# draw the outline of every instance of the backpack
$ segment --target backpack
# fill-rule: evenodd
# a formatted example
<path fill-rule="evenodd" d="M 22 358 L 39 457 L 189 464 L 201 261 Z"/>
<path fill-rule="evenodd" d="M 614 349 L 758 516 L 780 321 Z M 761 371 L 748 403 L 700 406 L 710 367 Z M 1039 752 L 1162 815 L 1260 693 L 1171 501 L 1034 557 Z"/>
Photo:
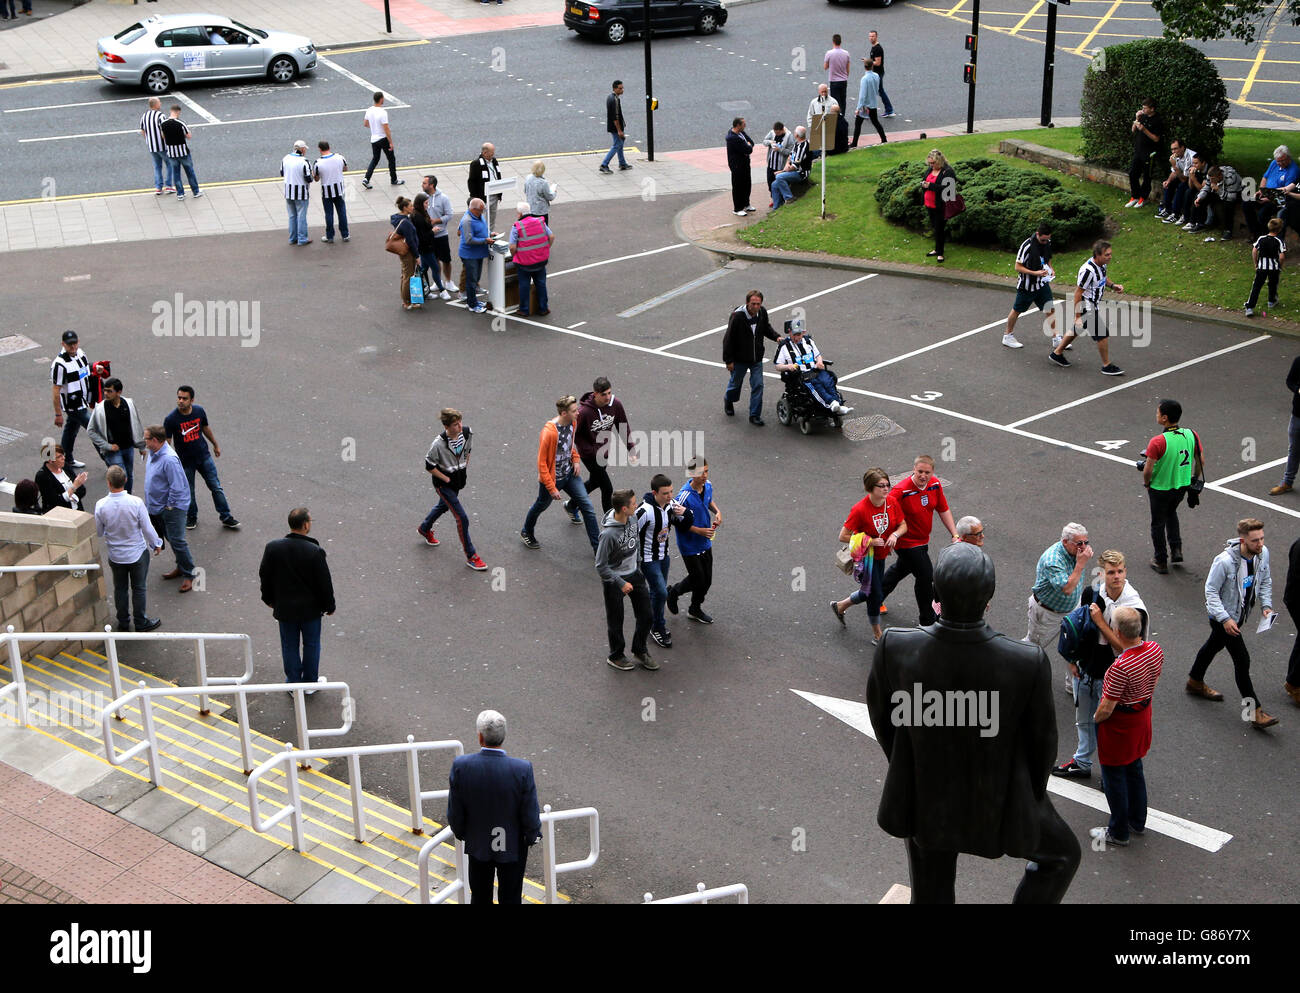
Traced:
<path fill-rule="evenodd" d="M 1075 608 L 1062 617 L 1057 647 L 1058 653 L 1068 662 L 1076 664 L 1081 663 L 1090 641 L 1095 641 L 1098 630 L 1090 615 L 1090 605 L 1086 604 Z"/>

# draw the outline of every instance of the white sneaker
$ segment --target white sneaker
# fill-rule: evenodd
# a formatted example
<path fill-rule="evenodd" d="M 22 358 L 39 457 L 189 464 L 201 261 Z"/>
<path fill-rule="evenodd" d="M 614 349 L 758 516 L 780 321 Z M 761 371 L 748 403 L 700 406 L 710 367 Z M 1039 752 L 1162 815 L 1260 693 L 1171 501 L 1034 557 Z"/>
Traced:
<path fill-rule="evenodd" d="M 837 413 L 841 415 L 846 415 L 852 412 L 855 409 L 851 406 L 846 406 L 841 404 Z"/>
<path fill-rule="evenodd" d="M 841 404 L 837 401 L 832 401 L 829 408 L 830 411 L 835 414 L 839 414 L 841 411 Z"/>
<path fill-rule="evenodd" d="M 1009 333 L 1003 335 L 1002 344 L 1007 347 L 1014 349 L 1022 348 L 1023 344 L 1018 341 L 1013 334 Z"/>
<path fill-rule="evenodd" d="M 733 211 L 735 216 L 743 217 L 747 216 L 746 211 L 742 210 Z"/>
<path fill-rule="evenodd" d="M 439 298 L 445 301 L 448 301 L 452 299 L 451 294 L 445 289 L 439 292 Z"/>
<path fill-rule="evenodd" d="M 1132 208 L 1136 206 L 1138 202 L 1137 198 L 1132 198 L 1123 206 L 1126 208 Z"/>

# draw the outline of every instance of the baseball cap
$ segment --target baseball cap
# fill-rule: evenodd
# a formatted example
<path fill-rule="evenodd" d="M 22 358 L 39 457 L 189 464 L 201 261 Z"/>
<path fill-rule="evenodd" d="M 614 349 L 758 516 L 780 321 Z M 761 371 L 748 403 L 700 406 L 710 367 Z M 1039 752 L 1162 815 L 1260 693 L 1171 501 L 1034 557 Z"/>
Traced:
<path fill-rule="evenodd" d="M 62 341 L 65 343 L 75 342 L 79 340 L 76 332 L 69 329 L 64 332 L 62 336 Z"/>
<path fill-rule="evenodd" d="M 791 335 L 805 332 L 806 328 L 804 319 L 794 319 L 785 322 L 785 329 L 787 333 Z"/>
<path fill-rule="evenodd" d="M 305 141 L 300 139 L 300 140 L 295 141 L 294 146 L 296 148 L 304 148 L 304 149 L 308 147 Z"/>

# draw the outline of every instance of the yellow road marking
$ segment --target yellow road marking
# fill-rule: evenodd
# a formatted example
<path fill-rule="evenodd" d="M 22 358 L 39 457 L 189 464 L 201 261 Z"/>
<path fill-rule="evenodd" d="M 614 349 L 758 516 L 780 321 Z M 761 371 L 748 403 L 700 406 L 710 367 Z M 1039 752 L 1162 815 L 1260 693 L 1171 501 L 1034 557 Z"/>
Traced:
<path fill-rule="evenodd" d="M 1241 91 L 1238 95 L 1238 100 L 1245 100 L 1253 86 L 1277 25 L 1277 21 L 1273 20 L 1260 43 L 1254 63 L 1248 73 Z"/>
<path fill-rule="evenodd" d="M 952 17 L 965 6 L 968 0 L 958 0 L 960 1 L 943 16 Z"/>
<path fill-rule="evenodd" d="M 100 78 L 96 72 L 83 75 L 37 80 L 31 80 L 0 84 L 0 90 L 63 83 L 83 81 Z"/>
<path fill-rule="evenodd" d="M 1017 23 L 1009 32 L 1013 36 L 1033 17 L 1037 14 L 1040 9 L 1044 6 L 1045 0 L 1037 0 L 1037 2 Z"/>
<path fill-rule="evenodd" d="M 346 55 L 356 53 L 426 45 L 431 43 L 426 39 L 416 39 L 414 40 L 385 43 L 380 43 L 372 45 L 346 48 L 318 49 L 318 54 L 327 56 L 340 55 Z"/>

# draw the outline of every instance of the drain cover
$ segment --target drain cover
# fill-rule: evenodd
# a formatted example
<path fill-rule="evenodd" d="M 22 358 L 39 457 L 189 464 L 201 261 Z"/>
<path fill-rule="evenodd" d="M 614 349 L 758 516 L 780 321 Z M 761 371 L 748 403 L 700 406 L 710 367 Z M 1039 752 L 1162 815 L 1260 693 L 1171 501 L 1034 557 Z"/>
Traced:
<path fill-rule="evenodd" d="M 0 356 L 12 354 L 26 350 L 39 347 L 39 344 L 26 336 L 14 334 L 6 336 L 0 336 Z"/>
<path fill-rule="evenodd" d="M 843 436 L 849 440 L 857 442 L 866 441 L 906 433 L 904 428 L 884 415 L 874 414 L 843 421 L 842 430 Z"/>

